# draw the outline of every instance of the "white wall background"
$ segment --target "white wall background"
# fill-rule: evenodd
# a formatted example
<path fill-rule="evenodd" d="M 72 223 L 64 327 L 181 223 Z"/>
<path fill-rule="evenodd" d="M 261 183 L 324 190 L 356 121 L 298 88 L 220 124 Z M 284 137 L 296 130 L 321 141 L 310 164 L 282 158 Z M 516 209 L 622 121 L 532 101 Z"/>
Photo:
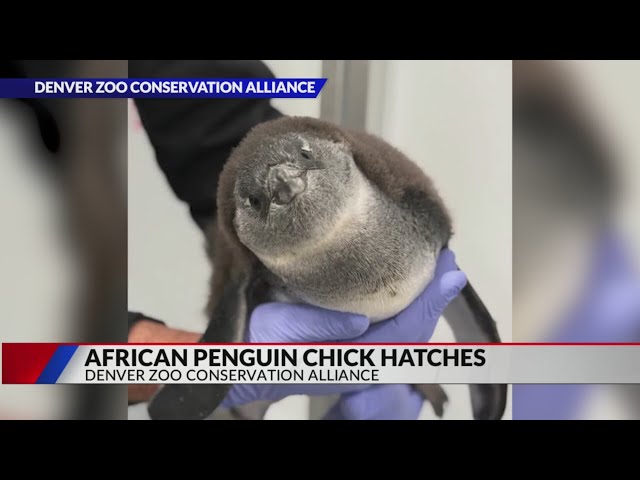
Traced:
<path fill-rule="evenodd" d="M 511 62 L 458 61 L 449 62 L 394 61 L 373 65 L 376 84 L 384 84 L 383 92 L 371 89 L 372 113 L 369 118 L 372 131 L 381 135 L 411 157 L 432 177 L 452 212 L 457 233 L 452 245 L 459 262 L 497 320 L 503 340 L 511 340 Z M 185 207 L 174 198 L 157 166 L 144 131 L 136 126 L 135 111 L 131 112 L 129 142 L 129 307 L 162 318 L 175 327 L 199 331 L 205 327 L 204 310 L 210 268 L 204 254 L 201 234 L 192 222 Z M 322 73 L 322 62 L 318 60 L 299 61 L 266 61 L 278 77 L 319 77 Z M 451 400 L 445 418 L 470 418 L 470 404 L 467 386 L 445 386 Z M 303 397 L 291 397 L 270 408 L 268 418 L 307 418 L 308 400 Z M 274 105 L 289 115 L 320 116 L 320 99 L 274 100 Z M 453 340 L 446 324 L 442 321 L 433 340 L 448 341 Z M 145 418 L 144 405 L 130 408 L 130 418 Z M 421 418 L 434 418 L 429 406 L 425 405 Z M 510 419 L 510 405 L 506 417 Z"/>

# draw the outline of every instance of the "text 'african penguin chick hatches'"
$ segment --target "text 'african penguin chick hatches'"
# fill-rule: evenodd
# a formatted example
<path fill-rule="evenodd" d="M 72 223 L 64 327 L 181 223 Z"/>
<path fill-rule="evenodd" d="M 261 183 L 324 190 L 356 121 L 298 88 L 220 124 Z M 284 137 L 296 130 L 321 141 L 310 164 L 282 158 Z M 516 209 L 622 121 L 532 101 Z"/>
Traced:
<path fill-rule="evenodd" d="M 365 133 L 345 130 L 326 122 L 306 117 L 285 117 L 257 125 L 232 153 L 221 175 L 217 197 L 219 213 L 212 235 L 214 269 L 209 307 L 210 323 L 202 342 L 239 342 L 244 339 L 247 320 L 256 304 L 269 301 L 305 303 L 333 310 L 362 314 L 377 322 L 394 316 L 416 299 L 432 279 L 439 251 L 447 246 L 452 233 L 449 215 L 429 178 L 400 152 L 379 138 Z M 165 385 L 149 404 L 151 418 L 205 418 L 217 407 L 229 390 L 230 385 Z M 469 283 L 449 306 L 444 315 L 458 342 L 500 343 L 495 323 Z M 500 419 L 505 411 L 507 385 L 471 385 L 472 408 L 475 419 Z M 446 395 L 437 385 L 416 386 L 431 401 L 435 411 L 441 416 Z"/>

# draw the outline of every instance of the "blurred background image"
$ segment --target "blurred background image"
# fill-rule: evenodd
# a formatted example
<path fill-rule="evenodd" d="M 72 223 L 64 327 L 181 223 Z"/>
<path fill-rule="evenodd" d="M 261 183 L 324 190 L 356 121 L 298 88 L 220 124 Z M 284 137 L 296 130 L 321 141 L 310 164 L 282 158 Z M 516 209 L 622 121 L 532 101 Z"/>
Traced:
<path fill-rule="evenodd" d="M 640 223 L 638 217 L 640 202 L 640 136 L 640 61 L 513 61 L 513 340 L 517 342 L 560 342 L 565 343 L 640 342 L 640 272 L 638 268 L 638 253 L 640 245 Z M 539 385 L 515 385 L 513 396 L 513 419 L 636 418 L 640 417 L 640 390 L 639 386 Z"/>
<path fill-rule="evenodd" d="M 125 342 L 127 338 L 126 315 L 126 139 L 127 102 L 119 99 L 61 99 L 25 100 L 1 99 L 0 104 L 0 217 L 3 223 L 0 258 L 0 341 L 5 342 Z M 127 389 L 123 386 L 0 385 L 0 419 L 126 419 Z M 22 61 L 0 61 L 0 76 L 9 78 L 127 77 L 127 61 L 51 60 L 26 60 Z"/>
<path fill-rule="evenodd" d="M 352 61 L 307 60 L 302 61 L 264 60 L 265 64 L 277 78 L 327 77 L 328 81 L 317 99 L 274 99 L 271 104 L 286 115 L 301 115 L 320 118 L 345 126 L 377 134 L 404 152 L 431 177 L 452 214 L 455 234 L 452 246 L 458 261 L 496 320 L 502 341 L 511 341 L 511 234 L 512 76 L 511 61 Z M 201 332 L 207 327 L 204 311 L 207 300 L 211 267 L 205 253 L 203 235 L 187 206 L 177 198 L 158 165 L 154 150 L 140 121 L 134 102 L 129 101 L 128 182 L 128 288 L 129 310 L 144 312 L 178 329 Z M 322 418 L 332 399 L 300 397 L 288 397 L 269 408 L 266 419 L 297 419 Z M 467 385 L 446 385 L 449 400 L 444 419 L 472 419 L 469 392 Z M 145 402 L 129 406 L 129 419 L 148 419 Z M 441 321 L 432 341 L 454 341 L 446 323 Z M 431 406 L 426 402 L 420 418 L 435 419 Z M 512 417 L 509 403 L 504 418 Z"/>

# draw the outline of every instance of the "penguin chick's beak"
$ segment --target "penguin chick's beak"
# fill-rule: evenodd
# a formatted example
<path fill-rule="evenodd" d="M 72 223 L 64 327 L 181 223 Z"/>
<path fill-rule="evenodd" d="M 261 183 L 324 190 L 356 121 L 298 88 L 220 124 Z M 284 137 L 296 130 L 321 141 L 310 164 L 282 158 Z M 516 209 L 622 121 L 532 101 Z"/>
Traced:
<path fill-rule="evenodd" d="M 305 191 L 307 187 L 307 179 L 306 170 L 294 167 L 289 165 L 280 164 L 270 167 L 268 175 L 268 183 L 271 201 L 279 205 L 284 205 L 289 203 L 297 196 Z"/>

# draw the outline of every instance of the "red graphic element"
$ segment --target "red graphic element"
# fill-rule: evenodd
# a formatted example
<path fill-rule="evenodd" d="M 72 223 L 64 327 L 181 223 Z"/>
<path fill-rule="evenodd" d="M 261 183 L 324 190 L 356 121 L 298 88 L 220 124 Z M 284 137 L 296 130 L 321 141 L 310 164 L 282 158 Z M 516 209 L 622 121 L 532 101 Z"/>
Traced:
<path fill-rule="evenodd" d="M 56 350 L 59 344 L 55 343 L 2 343 L 2 384 L 35 384 L 37 380 Z"/>

